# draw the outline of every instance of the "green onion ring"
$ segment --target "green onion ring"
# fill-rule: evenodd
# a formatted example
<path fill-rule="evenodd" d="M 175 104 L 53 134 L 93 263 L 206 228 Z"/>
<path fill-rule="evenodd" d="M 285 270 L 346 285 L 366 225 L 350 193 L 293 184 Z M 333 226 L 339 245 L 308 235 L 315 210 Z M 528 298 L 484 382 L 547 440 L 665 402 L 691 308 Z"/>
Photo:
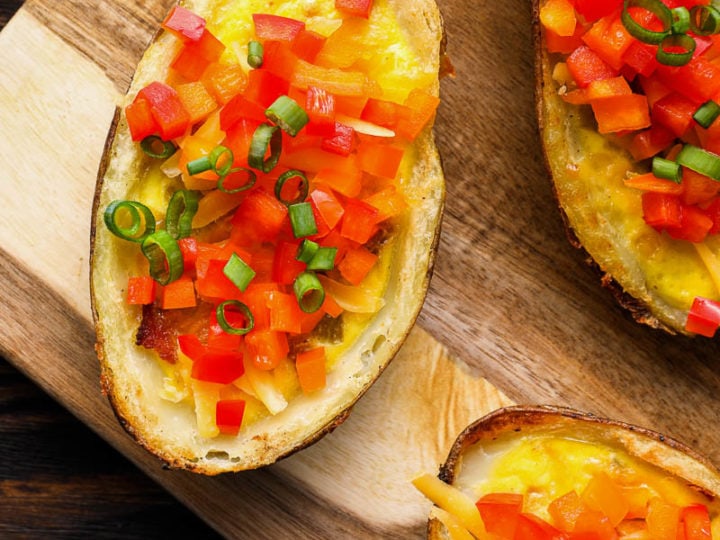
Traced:
<path fill-rule="evenodd" d="M 709 100 L 699 107 L 693 115 L 693 119 L 701 126 L 707 129 L 720 115 L 720 105 L 716 102 L 712 100 Z"/>
<path fill-rule="evenodd" d="M 243 167 L 232 168 L 227 174 L 219 176 L 217 184 L 217 189 L 225 193 L 232 194 L 240 192 L 252 188 L 257 179 L 256 173 L 251 169 Z M 225 188 L 224 184 L 226 179 L 231 175 L 239 173 L 239 172 L 243 171 L 247 173 L 247 180 L 239 187 L 232 189 Z"/>
<path fill-rule="evenodd" d="M 248 306 L 240 301 L 231 299 L 221 302 L 216 308 L 216 316 L 218 323 L 225 333 L 235 335 L 245 335 L 253 329 L 254 325 L 254 318 Z M 232 326 L 227 320 L 225 311 L 228 306 L 236 308 L 242 312 L 247 321 L 247 326 L 239 328 Z"/>
<path fill-rule="evenodd" d="M 218 176 L 226 176 L 231 170 L 234 158 L 233 151 L 223 145 L 219 145 L 213 149 L 208 156 L 213 170 Z M 224 155 L 226 157 L 222 166 L 218 165 Z"/>
<path fill-rule="evenodd" d="M 213 166 L 210 160 L 209 156 L 203 156 L 188 162 L 186 166 L 188 174 L 192 176 L 211 170 Z"/>
<path fill-rule="evenodd" d="M 299 244 L 296 256 L 296 260 L 306 263 L 310 262 L 318 251 L 320 247 L 319 244 L 306 238 Z"/>
<path fill-rule="evenodd" d="M 295 101 L 286 95 L 277 98 L 265 111 L 265 116 L 289 135 L 295 137 L 300 130 L 309 122 L 309 117 L 305 110 Z"/>
<path fill-rule="evenodd" d="M 671 27 L 671 32 L 674 34 L 686 34 L 690 27 L 690 19 L 689 10 L 683 6 L 679 6 L 671 10 L 673 15 L 673 21 Z"/>
<path fill-rule="evenodd" d="M 321 308 L 325 298 L 325 291 L 314 272 L 303 272 L 298 275 L 293 284 L 293 289 L 300 308 L 307 313 L 312 313 Z"/>
<path fill-rule="evenodd" d="M 696 47 L 696 42 L 692 37 L 686 34 L 676 34 L 668 36 L 659 44 L 656 55 L 657 60 L 663 64 L 671 66 L 681 66 L 686 64 L 691 60 Z M 685 50 L 682 52 L 669 52 L 666 47 L 674 47 L 679 46 Z"/>
<path fill-rule="evenodd" d="M 199 191 L 181 189 L 174 192 L 168 204 L 166 215 L 166 221 L 165 228 L 172 237 L 176 239 L 185 238 L 189 236 L 192 230 L 192 221 L 198 209 L 198 204 L 200 196 Z"/>
<path fill-rule="evenodd" d="M 180 248 L 176 240 L 166 230 L 159 230 L 146 237 L 141 246 L 141 250 L 148 260 L 150 264 L 149 272 L 152 278 L 162 285 L 166 285 L 176 280 L 182 276 L 184 269 L 183 256 Z"/>
<path fill-rule="evenodd" d="M 282 150 L 282 135 L 279 127 L 268 124 L 260 124 L 255 131 L 252 138 L 248 154 L 248 164 L 253 168 L 268 174 L 277 164 Z M 269 147 L 270 151 L 270 155 L 266 160 L 265 157 Z"/>
<path fill-rule="evenodd" d="M 677 155 L 676 160 L 679 164 L 701 174 L 705 175 L 715 180 L 720 180 L 720 156 L 693 145 L 686 144 Z"/>
<path fill-rule="evenodd" d="M 106 225 L 110 232 L 122 239 L 137 243 L 141 243 L 150 235 L 155 231 L 155 219 L 151 211 L 147 206 L 135 201 L 116 200 L 110 203 L 105 210 L 103 217 Z M 118 211 L 124 211 L 128 213 L 131 223 L 129 227 L 123 227 L 118 224 L 116 220 Z"/>
<path fill-rule="evenodd" d="M 309 192 L 309 183 L 307 178 L 303 172 L 295 169 L 291 169 L 279 176 L 274 187 L 274 192 L 277 199 L 287 206 L 305 201 Z M 289 200 L 282 199 L 282 190 L 286 182 L 292 178 L 297 178 L 301 181 L 298 187 L 299 195 L 295 199 Z"/>
<path fill-rule="evenodd" d="M 713 6 L 709 5 L 695 5 L 690 10 L 690 29 L 694 34 L 705 36 L 720 32 L 720 10 Z"/>
<path fill-rule="evenodd" d="M 320 247 L 311 260 L 307 264 L 307 270 L 319 270 L 328 271 L 333 269 L 335 264 L 335 260 L 338 249 L 337 247 Z"/>
<path fill-rule="evenodd" d="M 311 203 L 307 202 L 302 202 L 288 205 L 288 216 L 290 220 L 292 230 L 295 238 L 299 238 L 312 235 L 317 234 L 318 230 Z"/>
<path fill-rule="evenodd" d="M 171 141 L 165 141 L 157 135 L 149 135 L 140 141 L 140 146 L 144 153 L 152 158 L 165 159 L 173 155 L 177 150 L 177 146 Z M 156 150 L 157 147 L 161 147 L 159 151 Z"/>
<path fill-rule="evenodd" d="M 262 44 L 258 41 L 251 40 L 248 44 L 248 50 L 247 61 L 251 68 L 258 68 L 262 66 L 263 62 L 264 49 Z"/>
<path fill-rule="evenodd" d="M 680 183 L 682 174 L 680 164 L 675 161 L 670 160 L 657 156 L 655 156 L 652 161 L 652 173 L 659 178 L 670 180 L 676 183 Z"/>
<path fill-rule="evenodd" d="M 648 44 L 658 44 L 670 34 L 673 21 L 673 16 L 672 12 L 664 3 L 659 0 L 624 0 L 623 9 L 621 15 L 621 19 L 626 29 L 632 36 L 641 41 Z M 659 19 L 663 26 L 663 31 L 659 32 L 653 31 L 646 28 L 639 24 L 631 15 L 628 10 L 630 7 L 638 7 L 643 8 L 651 12 Z"/>

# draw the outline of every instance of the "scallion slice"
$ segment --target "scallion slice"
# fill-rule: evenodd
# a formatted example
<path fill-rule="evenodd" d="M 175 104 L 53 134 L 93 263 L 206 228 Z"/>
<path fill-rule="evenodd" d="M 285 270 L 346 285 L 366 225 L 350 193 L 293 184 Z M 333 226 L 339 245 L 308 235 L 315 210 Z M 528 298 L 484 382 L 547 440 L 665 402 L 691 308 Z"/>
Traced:
<path fill-rule="evenodd" d="M 277 165 L 282 149 L 282 135 L 279 127 L 266 124 L 262 124 L 258 126 L 253 134 L 248 154 L 248 164 L 253 168 L 268 173 Z M 270 155 L 266 160 L 266 157 L 269 148 Z"/>
<path fill-rule="evenodd" d="M 258 68 L 262 66 L 263 62 L 264 49 L 262 44 L 258 41 L 252 40 L 248 43 L 248 50 L 247 61 L 251 68 Z"/>
<path fill-rule="evenodd" d="M 690 36 L 686 34 L 673 34 L 665 37 L 659 45 L 656 54 L 657 60 L 661 63 L 672 66 L 681 66 L 686 64 L 691 60 L 696 47 L 696 41 Z M 670 49 L 680 48 L 682 52 L 676 52 Z"/>
<path fill-rule="evenodd" d="M 279 176 L 276 182 L 274 190 L 276 198 L 281 202 L 287 206 L 305 201 L 308 195 L 309 189 L 309 183 L 307 178 L 302 171 L 291 169 Z M 299 179 L 299 184 L 297 188 L 298 195 L 295 199 L 289 200 L 284 199 L 282 194 L 284 185 L 291 179 Z"/>
<path fill-rule="evenodd" d="M 147 206 L 135 201 L 116 200 L 110 203 L 105 210 L 103 217 L 106 225 L 110 232 L 122 239 L 138 243 L 142 242 L 151 234 L 155 231 L 156 222 L 151 210 Z M 130 221 L 126 227 L 120 223 Z"/>
<path fill-rule="evenodd" d="M 150 135 L 141 140 L 140 146 L 144 153 L 152 158 L 165 159 L 173 155 L 177 150 L 177 146 L 171 141 L 165 141 L 157 135 Z"/>
<path fill-rule="evenodd" d="M 303 272 L 298 275 L 293 284 L 293 289 L 300 308 L 307 313 L 312 313 L 321 308 L 325 298 L 325 291 L 314 272 Z"/>
<path fill-rule="evenodd" d="M 695 5 L 690 10 L 690 29 L 694 34 L 706 36 L 720 32 L 720 10 L 713 6 L 709 5 Z"/>
<path fill-rule="evenodd" d="M 254 328 L 254 318 L 248 306 L 240 301 L 231 299 L 220 303 L 216 308 L 216 318 L 223 331 L 229 334 L 236 335 L 242 335 L 246 334 Z M 245 319 L 246 325 L 242 327 L 233 326 L 227 319 L 227 315 L 226 310 L 229 308 L 240 311 Z"/>
<path fill-rule="evenodd" d="M 212 169 L 212 164 L 210 160 L 209 156 L 204 156 L 188 162 L 186 166 L 187 171 L 190 176 L 192 176 L 208 171 Z"/>
<path fill-rule="evenodd" d="M 693 119 L 701 126 L 707 129 L 720 115 L 720 105 L 716 102 L 712 100 L 709 100 L 699 107 L 693 115 Z"/>
<path fill-rule="evenodd" d="M 715 180 L 720 180 L 720 156 L 693 145 L 686 144 L 677 155 L 676 160 L 679 164 L 701 174 L 705 175 Z"/>
<path fill-rule="evenodd" d="M 230 194 L 236 193 L 252 188 L 257 179 L 256 173 L 251 169 L 243 167 L 238 167 L 230 170 L 228 174 L 220 176 L 217 183 L 217 189 L 223 192 Z M 245 173 L 245 178 L 239 187 L 229 189 L 225 187 L 225 183 L 229 177 L 233 177 L 240 175 L 241 173 Z"/>
<path fill-rule="evenodd" d="M 223 269 L 223 273 L 231 280 L 240 291 L 244 292 L 245 290 L 256 274 L 254 270 L 244 261 L 237 254 L 233 253 Z"/>
<path fill-rule="evenodd" d="M 689 30 L 690 24 L 690 19 L 689 10 L 683 6 L 679 6 L 671 10 L 673 17 L 673 21 L 671 27 L 671 32 L 674 34 L 685 34 Z"/>
<path fill-rule="evenodd" d="M 297 134 L 309 121 L 308 115 L 302 107 L 290 97 L 284 95 L 277 98 L 265 111 L 265 116 L 277 125 L 290 136 L 295 137 Z"/>
<path fill-rule="evenodd" d="M 645 43 L 652 44 L 658 44 L 670 34 L 673 22 L 673 15 L 671 10 L 660 0 L 625 0 L 621 15 L 621 19 L 627 31 L 635 38 Z M 643 8 L 652 13 L 659 19 L 663 27 L 663 31 L 653 31 L 644 27 L 634 19 L 627 9 L 633 7 L 638 7 Z"/>
<path fill-rule="evenodd" d="M 652 173 L 659 178 L 670 180 L 676 183 L 680 183 L 681 179 L 681 167 L 676 161 L 672 161 L 658 156 L 655 156 L 652 161 Z"/>
<path fill-rule="evenodd" d="M 309 263 L 320 248 L 319 244 L 306 238 L 299 244 L 296 256 L 297 260 L 305 263 Z"/>
<path fill-rule="evenodd" d="M 337 247 L 320 247 L 314 255 L 312 259 L 307 263 L 307 270 L 317 270 L 328 271 L 334 268 L 337 251 Z"/>
<path fill-rule="evenodd" d="M 231 170 L 234 158 L 233 152 L 228 148 L 222 145 L 219 145 L 210 152 L 209 157 L 212 166 L 212 170 L 219 176 L 227 175 Z"/>
<path fill-rule="evenodd" d="M 176 240 L 166 230 L 158 230 L 145 238 L 141 245 L 141 250 L 150 263 L 149 273 L 153 279 L 162 285 L 165 285 L 176 280 L 182 276 L 184 268 L 183 258 L 181 250 Z"/>
<path fill-rule="evenodd" d="M 167 207 L 165 228 L 172 237 L 176 239 L 185 238 L 189 236 L 192 230 L 192 221 L 198 209 L 198 204 L 200 197 L 200 192 L 192 190 L 181 189 L 174 192 L 169 202 Z"/>
<path fill-rule="evenodd" d="M 299 238 L 312 235 L 318 233 L 317 225 L 314 216 L 311 203 L 307 202 L 302 202 L 288 206 L 288 212 L 293 232 L 295 238 Z"/>

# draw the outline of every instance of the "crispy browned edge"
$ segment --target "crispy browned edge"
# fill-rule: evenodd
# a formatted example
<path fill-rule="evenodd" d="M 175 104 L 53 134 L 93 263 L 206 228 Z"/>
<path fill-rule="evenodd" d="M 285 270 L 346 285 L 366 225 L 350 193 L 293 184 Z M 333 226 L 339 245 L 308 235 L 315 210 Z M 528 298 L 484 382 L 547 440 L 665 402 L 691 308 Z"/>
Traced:
<path fill-rule="evenodd" d="M 176 459 L 144 440 L 132 427 L 132 423 L 120 413 L 120 408 L 115 402 L 115 393 L 112 389 L 114 379 L 108 374 L 104 357 L 104 337 L 98 322 L 98 318 L 91 270 L 90 275 L 90 288 L 91 308 L 96 337 L 95 351 L 101 367 L 100 382 L 101 392 L 107 397 L 113 413 L 121 426 L 137 443 L 162 462 L 165 468 L 203 472 L 195 463 L 186 460 Z M 97 216 L 104 177 L 110 160 L 111 150 L 122 111 L 118 105 L 115 111 L 105 142 L 97 173 L 91 215 L 89 267 L 92 268 L 94 256 Z M 355 404 L 369 389 L 372 383 L 362 390 L 348 407 L 310 437 L 277 459 L 279 461 L 313 444 L 340 426 L 349 416 Z M 447 50 L 447 36 L 441 13 L 439 13 L 442 33 L 440 49 L 439 77 L 455 77 L 455 71 Z M 444 198 L 441 202 L 440 217 L 433 239 L 425 283 L 429 283 L 433 274 L 438 243 L 440 238 L 444 211 Z M 409 330 L 393 352 L 393 358 L 402 346 L 419 315 L 419 310 Z M 153 43 L 162 30 L 158 29 L 149 40 L 146 49 Z M 389 360 L 378 374 L 378 378 L 389 364 Z M 438 153 L 442 170 L 442 155 Z M 423 294 L 423 302 L 427 292 L 427 286 Z"/>
<path fill-rule="evenodd" d="M 720 472 L 710 460 L 685 444 L 677 440 L 650 429 L 615 420 L 602 417 L 568 407 L 548 405 L 515 405 L 494 410 L 470 424 L 458 435 L 438 473 L 438 478 L 449 484 L 453 483 L 456 477 L 457 467 L 465 451 L 479 441 L 492 441 L 504 433 L 511 431 L 519 432 L 528 427 L 547 424 L 554 418 L 562 418 L 576 421 L 580 424 L 593 425 L 601 429 L 605 427 L 619 428 L 683 453 L 691 459 L 701 464 L 720 477 Z M 428 538 L 443 538 L 441 532 L 443 528 L 439 521 L 430 518 L 427 525 Z M 698 486 L 698 490 L 714 497 L 720 496 L 718 493 L 709 493 Z"/>
<path fill-rule="evenodd" d="M 602 270 L 592 256 L 582 245 L 570 224 L 566 214 L 559 202 L 552 177 L 552 171 L 549 158 L 543 141 L 543 130 L 545 122 L 543 106 L 543 91 L 544 87 L 543 64 L 546 58 L 543 48 L 542 30 L 539 17 L 539 12 L 541 0 L 532 0 L 532 24 L 534 51 L 535 102 L 538 133 L 540 139 L 546 171 L 551 182 L 567 238 L 571 245 L 580 251 L 586 264 L 599 276 L 602 287 L 608 290 L 620 306 L 625 309 L 636 322 L 664 331 L 672 335 L 678 334 L 676 330 L 658 320 L 645 303 L 629 294 L 622 287 L 610 274 Z"/>

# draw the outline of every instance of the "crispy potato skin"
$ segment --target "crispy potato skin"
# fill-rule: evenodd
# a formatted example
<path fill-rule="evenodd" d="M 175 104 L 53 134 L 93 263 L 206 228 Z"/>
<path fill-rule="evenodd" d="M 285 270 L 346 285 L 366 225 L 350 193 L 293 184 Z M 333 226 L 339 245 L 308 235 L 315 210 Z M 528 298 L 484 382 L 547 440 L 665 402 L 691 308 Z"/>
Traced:
<path fill-rule="evenodd" d="M 122 283 L 127 280 L 127 254 L 103 226 L 102 209 L 112 200 L 122 197 L 139 173 L 142 157 L 136 145 L 132 143 L 120 105 L 111 125 L 99 169 L 91 224 L 91 300 L 97 339 L 96 348 L 101 367 L 101 385 L 120 424 L 142 446 L 157 457 L 168 467 L 208 475 L 252 469 L 268 465 L 312 444 L 344 422 L 355 403 L 381 374 L 405 340 L 421 309 L 432 273 L 444 205 L 445 189 L 441 163 L 430 125 L 418 138 L 413 149 L 417 159 L 407 182 L 418 198 L 395 230 L 397 246 L 384 307 L 338 361 L 332 390 L 317 398 L 293 400 L 285 411 L 268 421 L 262 420 L 247 435 L 219 442 L 203 440 L 196 434 L 191 414 L 184 412 L 180 422 L 174 417 L 172 428 L 162 419 L 165 414 L 155 402 L 159 376 L 149 367 L 153 362 L 152 354 L 134 345 L 138 314 L 122 306 Z M 425 63 L 439 75 L 433 91 L 439 92 L 439 76 L 452 70 L 445 54 L 442 21 L 434 0 L 409 3 L 396 0 L 387 0 L 402 28 L 423 54 Z M 165 34 L 157 32 L 137 70 L 126 99 L 130 99 L 144 84 L 161 77 L 172 51 Z M 204 17 L 223 5 L 239 0 L 195 0 L 180 3 Z"/>
<path fill-rule="evenodd" d="M 615 420 L 600 417 L 568 407 L 520 405 L 498 409 L 475 421 L 460 433 L 451 448 L 445 462 L 441 465 L 438 477 L 445 482 L 451 484 L 455 481 L 462 467 L 463 457 L 470 448 L 476 446 L 482 447 L 502 436 L 522 436 L 527 432 L 563 433 L 581 440 L 618 446 L 629 454 L 661 468 L 670 474 L 684 479 L 698 490 L 712 497 L 720 497 L 720 471 L 709 460 L 681 442 L 652 430 Z M 430 519 L 428 523 L 428 538 L 435 540 L 446 538 L 444 528 L 438 520 Z"/>

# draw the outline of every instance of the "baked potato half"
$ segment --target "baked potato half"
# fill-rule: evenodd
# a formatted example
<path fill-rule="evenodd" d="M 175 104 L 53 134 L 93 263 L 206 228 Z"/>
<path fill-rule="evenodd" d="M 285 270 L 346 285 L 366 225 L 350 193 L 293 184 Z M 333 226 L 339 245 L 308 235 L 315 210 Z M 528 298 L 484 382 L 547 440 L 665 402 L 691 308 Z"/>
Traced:
<path fill-rule="evenodd" d="M 456 439 L 437 477 L 429 475 L 418 477 L 414 483 L 435 502 L 428 526 L 428 538 L 471 538 L 468 528 L 479 538 L 564 538 L 585 537 L 649 539 L 676 538 L 681 531 L 685 538 L 717 538 L 720 533 L 720 471 L 707 460 L 680 442 L 650 430 L 566 408 L 546 406 L 513 406 L 494 411 L 468 426 Z"/>
<path fill-rule="evenodd" d="M 431 130 L 439 94 L 443 31 L 440 14 L 434 1 L 377 0 L 369 2 L 302 1 L 192 0 L 173 8 L 142 58 L 111 129 L 99 172 L 92 223 L 91 292 L 102 387 L 126 432 L 170 467 L 208 475 L 266 466 L 314 442 L 339 425 L 400 349 L 422 306 L 432 270 L 444 202 L 444 177 Z"/>
<path fill-rule="evenodd" d="M 659 23 L 656 17 L 676 14 L 663 2 L 585 2 L 534 0 L 537 117 L 547 166 L 571 242 L 586 253 L 588 261 L 600 271 L 602 282 L 637 321 L 673 333 L 714 335 L 717 317 L 709 314 L 720 299 L 720 277 L 717 264 L 720 248 L 715 211 L 720 175 L 686 159 L 689 152 L 698 152 L 714 163 L 719 163 L 714 133 L 719 125 L 713 118 L 700 122 L 692 117 L 706 104 L 716 99 L 717 47 L 714 36 L 693 34 L 693 26 L 678 33 Z M 657 43 L 646 43 L 644 39 L 681 40 L 695 55 L 684 59 L 666 55 Z M 708 2 L 681 3 L 679 8 L 694 25 L 699 21 Z M 665 204 L 672 216 L 658 217 L 657 210 Z M 662 172 L 663 159 L 670 168 Z M 703 78 L 689 75 L 701 71 Z"/>

